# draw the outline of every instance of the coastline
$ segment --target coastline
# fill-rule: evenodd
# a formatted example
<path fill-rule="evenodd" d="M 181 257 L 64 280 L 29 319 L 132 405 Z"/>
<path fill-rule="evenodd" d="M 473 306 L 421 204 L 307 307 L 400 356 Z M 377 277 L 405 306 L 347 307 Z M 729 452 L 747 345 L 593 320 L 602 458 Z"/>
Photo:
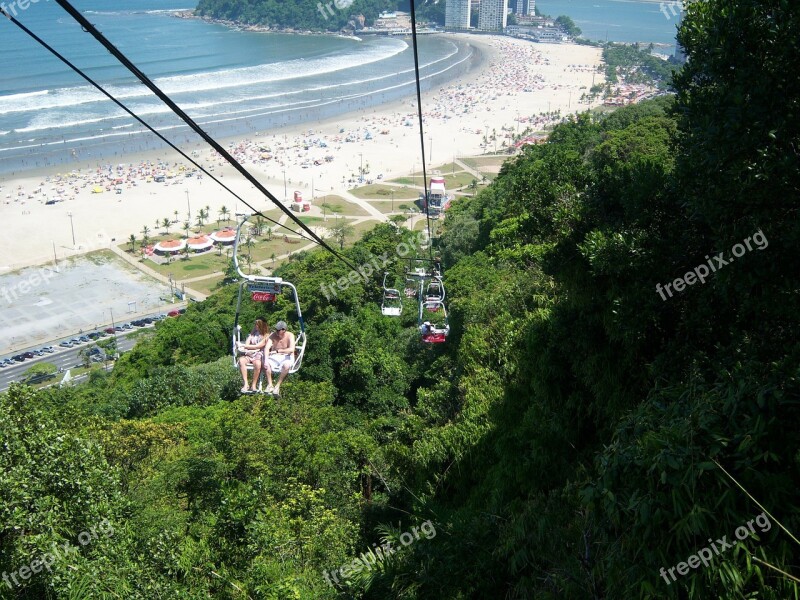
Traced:
<path fill-rule="evenodd" d="M 451 163 L 455 157 L 483 153 L 483 137 L 492 138 L 499 149 L 511 132 L 543 124 L 541 113 L 548 111 L 562 115 L 591 107 L 578 102 L 582 91 L 603 80 L 599 48 L 569 44 L 537 44 L 500 36 L 472 36 L 468 34 L 447 34 L 476 48 L 474 62 L 467 71 L 422 93 L 428 169 Z M 73 166 L 48 167 L 10 176 L 0 176 L 0 209 L 10 232 L 0 242 L 0 251 L 6 260 L 0 266 L 0 274 L 53 260 L 54 251 L 59 259 L 109 245 L 124 243 L 132 233 L 138 237 L 144 225 L 152 228 L 156 219 L 172 218 L 177 210 L 181 223 L 188 208 L 193 214 L 209 205 L 212 224 L 222 205 L 234 211 L 238 203 L 211 180 L 196 177 L 158 183 L 141 180 L 122 185 L 122 193 L 92 193 L 91 180 L 99 175 L 97 165 L 81 163 L 75 187 L 62 183 L 64 200 L 54 205 L 44 205 L 46 189 L 36 194 L 35 189 L 52 187 L 45 179 L 68 174 Z M 373 178 L 380 174 L 386 179 L 421 170 L 420 145 L 415 98 L 404 98 L 312 121 L 289 125 L 264 133 L 218 137 L 221 144 L 230 150 L 279 198 L 297 188 L 309 197 L 346 191 L 364 162 Z M 177 143 L 187 153 L 197 153 L 196 159 L 260 211 L 270 208 L 232 168 L 221 163 L 205 145 Z M 176 170 L 189 164 L 170 148 L 121 155 L 111 162 L 127 166 L 162 161 Z M 271 148 L 274 159 L 263 160 L 260 148 Z M 314 166 L 313 162 L 332 155 L 334 160 Z"/>

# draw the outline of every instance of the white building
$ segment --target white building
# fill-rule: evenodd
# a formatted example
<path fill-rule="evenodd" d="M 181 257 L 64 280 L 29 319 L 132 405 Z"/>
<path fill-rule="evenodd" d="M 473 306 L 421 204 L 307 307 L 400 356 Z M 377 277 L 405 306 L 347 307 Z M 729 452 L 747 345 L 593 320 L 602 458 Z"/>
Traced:
<path fill-rule="evenodd" d="M 482 0 L 479 15 L 479 29 L 485 31 L 503 31 L 507 25 L 508 0 Z"/>
<path fill-rule="evenodd" d="M 470 0 L 446 0 L 445 11 L 445 27 L 448 29 L 468 29 L 470 26 Z"/>
<path fill-rule="evenodd" d="M 515 15 L 520 16 L 535 16 L 535 6 L 536 0 L 516 0 Z"/>

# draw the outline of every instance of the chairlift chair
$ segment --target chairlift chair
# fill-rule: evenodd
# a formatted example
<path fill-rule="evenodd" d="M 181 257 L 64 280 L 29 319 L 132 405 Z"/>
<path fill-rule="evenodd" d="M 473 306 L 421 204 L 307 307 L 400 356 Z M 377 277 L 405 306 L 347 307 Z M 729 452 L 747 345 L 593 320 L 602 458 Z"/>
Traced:
<path fill-rule="evenodd" d="M 296 288 L 292 283 L 281 278 L 246 274 L 241 270 L 238 259 L 238 251 L 241 233 L 246 222 L 251 215 L 236 215 L 243 218 L 237 228 L 237 233 L 234 245 L 233 256 L 234 266 L 240 278 L 232 338 L 232 346 L 233 366 L 238 368 L 238 356 L 237 347 L 242 341 L 240 320 L 242 301 L 246 293 L 251 294 L 251 300 L 255 302 L 274 303 L 279 295 L 283 294 L 293 298 L 300 329 L 295 338 L 295 358 L 289 370 L 290 375 L 299 371 L 303 360 L 307 341 L 304 321 Z M 263 369 L 269 367 L 266 360 L 261 372 L 263 377 Z M 258 381 L 258 390 L 262 391 L 262 382 Z M 252 365 L 248 365 L 248 371 L 253 369 Z"/>
<path fill-rule="evenodd" d="M 392 288 L 386 288 L 386 281 L 389 273 L 385 273 L 383 283 L 383 298 L 381 306 L 381 311 L 384 316 L 401 316 L 402 312 L 402 301 L 399 290 Z"/>
<path fill-rule="evenodd" d="M 421 341 L 425 343 L 445 343 L 450 330 L 448 316 L 445 304 L 441 301 L 437 301 L 429 304 L 435 304 L 435 309 L 426 307 L 425 309 L 434 312 L 442 311 L 437 323 L 432 323 L 428 321 L 423 321 L 423 305 L 426 303 L 420 302 L 418 323 L 420 328 L 421 336 Z"/>

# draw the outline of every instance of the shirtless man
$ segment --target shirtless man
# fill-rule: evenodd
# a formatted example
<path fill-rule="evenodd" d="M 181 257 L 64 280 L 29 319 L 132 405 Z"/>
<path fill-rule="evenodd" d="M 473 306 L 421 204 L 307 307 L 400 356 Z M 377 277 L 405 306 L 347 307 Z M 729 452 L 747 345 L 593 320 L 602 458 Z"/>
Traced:
<path fill-rule="evenodd" d="M 280 320 L 275 326 L 274 332 L 270 335 L 271 347 L 270 352 L 267 358 L 268 367 L 266 371 L 268 382 L 267 393 L 271 393 L 278 397 L 280 396 L 280 387 L 294 362 L 295 344 L 295 336 L 290 332 L 286 331 L 286 323 Z M 279 378 L 277 384 L 273 389 L 272 378 L 272 372 L 280 372 Z"/>

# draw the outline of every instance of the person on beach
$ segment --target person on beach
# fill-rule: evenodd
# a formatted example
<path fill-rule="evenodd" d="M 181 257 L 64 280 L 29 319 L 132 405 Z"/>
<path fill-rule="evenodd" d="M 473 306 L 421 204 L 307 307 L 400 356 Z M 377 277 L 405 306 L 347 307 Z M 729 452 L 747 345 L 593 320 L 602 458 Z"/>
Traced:
<path fill-rule="evenodd" d="M 290 369 L 294 362 L 295 346 L 295 335 L 286 330 L 286 323 L 282 320 L 275 324 L 275 330 L 270 336 L 271 351 L 267 355 L 267 367 L 266 372 L 268 383 L 267 392 L 280 398 L 280 386 L 288 374 Z M 273 388 L 272 379 L 272 371 L 280 373 L 277 384 Z"/>
<path fill-rule="evenodd" d="M 260 318 L 255 320 L 254 327 L 244 342 L 238 344 L 237 349 L 242 355 L 238 361 L 243 380 L 242 393 L 252 393 L 257 391 L 257 387 L 265 355 L 269 352 L 270 337 L 268 336 L 269 332 L 269 327 L 266 320 Z M 248 365 L 253 365 L 253 374 L 252 385 L 248 387 Z"/>

